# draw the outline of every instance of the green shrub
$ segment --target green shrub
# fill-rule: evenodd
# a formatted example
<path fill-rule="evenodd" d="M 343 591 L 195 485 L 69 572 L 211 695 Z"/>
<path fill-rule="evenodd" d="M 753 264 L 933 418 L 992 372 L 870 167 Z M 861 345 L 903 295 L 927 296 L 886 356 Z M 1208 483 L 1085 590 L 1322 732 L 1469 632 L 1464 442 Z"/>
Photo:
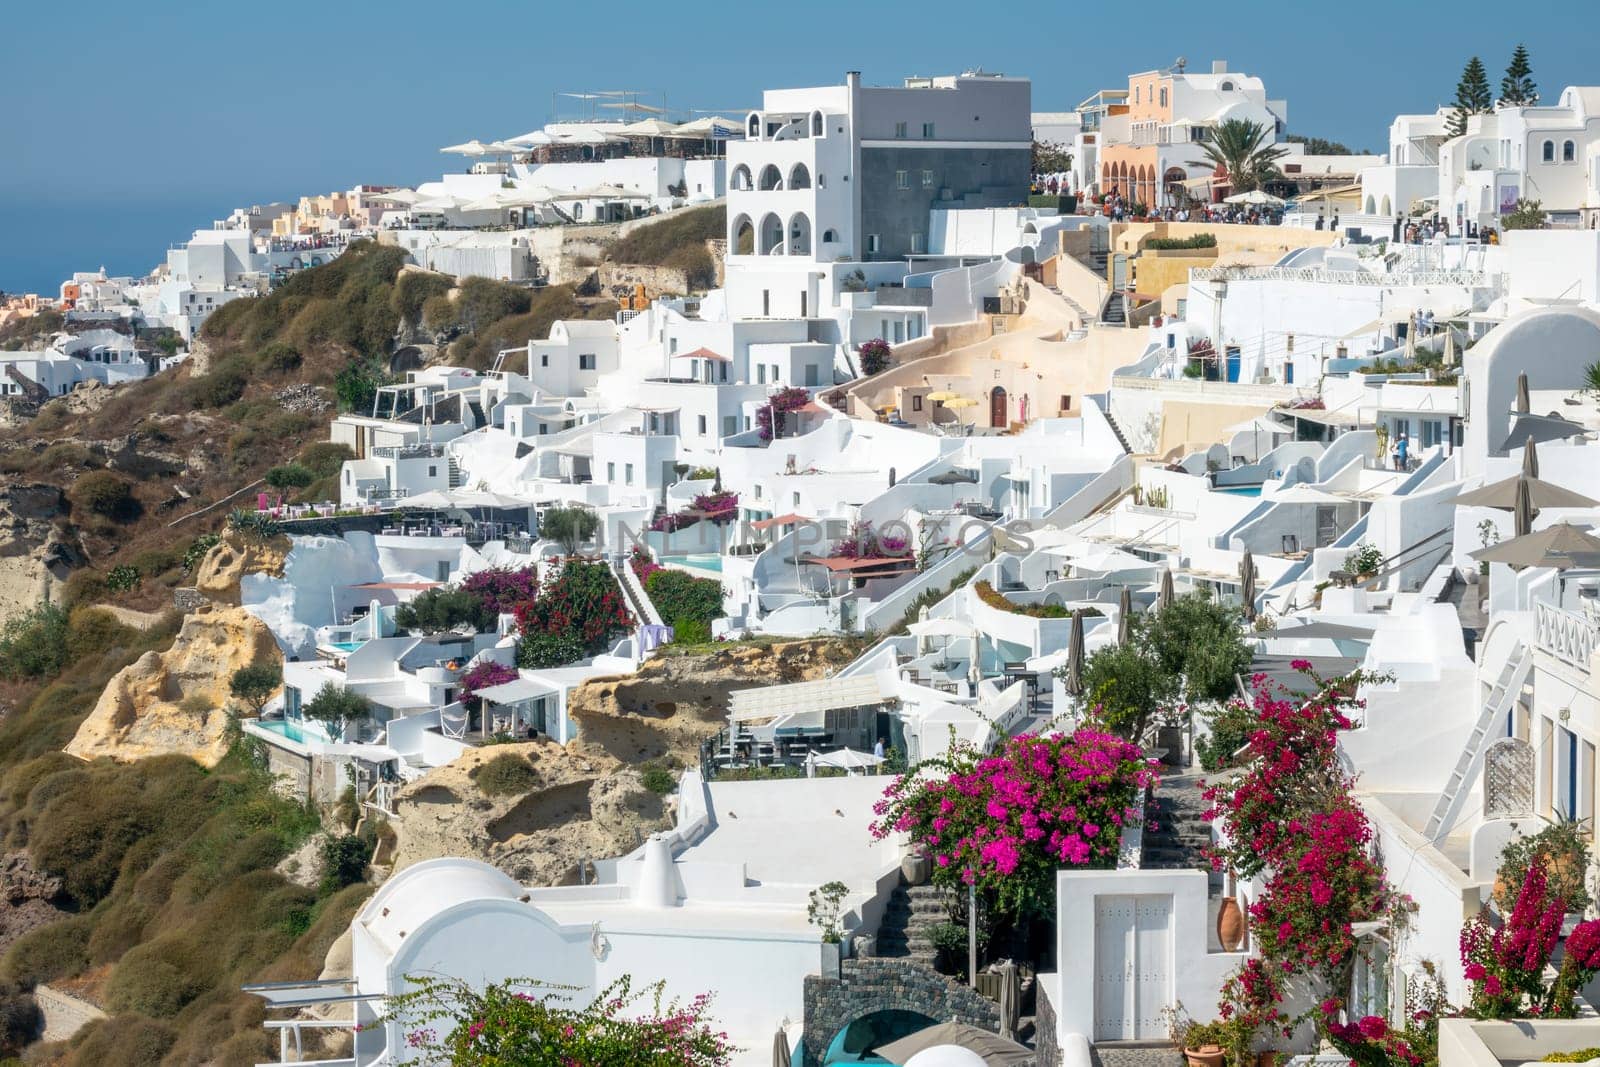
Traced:
<path fill-rule="evenodd" d="M 65 441 L 52 444 L 37 456 L 30 465 L 34 469 L 41 471 L 61 471 L 69 468 L 90 466 L 92 462 L 92 455 L 86 447 L 74 441 Z"/>
<path fill-rule="evenodd" d="M 706 625 L 723 615 L 723 589 L 720 581 L 695 577 L 680 570 L 665 568 L 652 573 L 646 583 L 646 590 L 662 619 L 677 628 L 693 624 Z"/>
<path fill-rule="evenodd" d="M 124 564 L 113 567 L 106 575 L 106 587 L 114 592 L 124 592 L 138 589 L 142 582 L 142 577 L 138 568 Z"/>
<path fill-rule="evenodd" d="M 395 615 L 396 625 L 405 630 L 419 630 L 428 634 L 444 633 L 466 625 L 476 632 L 485 632 L 493 630 L 498 620 L 497 613 L 487 608 L 482 599 L 458 587 L 439 587 L 425 591 L 410 602 L 397 607 Z"/>
<path fill-rule="evenodd" d="M 659 220 L 638 226 L 608 249 L 608 258 L 619 264 L 666 265 L 669 257 L 686 246 L 698 246 L 703 249 L 705 240 L 722 238 L 726 235 L 727 215 L 725 204 L 677 211 Z"/>
<path fill-rule="evenodd" d="M 72 1066 L 89 1065 L 96 1067 L 144 1067 L 161 1062 L 177 1040 L 177 1030 L 169 1024 L 137 1015 L 125 1015 L 91 1024 L 73 1037 L 72 1044 Z"/>
<path fill-rule="evenodd" d="M 256 511 L 240 508 L 231 512 L 228 518 L 229 527 L 245 536 L 249 540 L 264 544 L 283 533 L 281 524 L 269 515 Z"/>
<path fill-rule="evenodd" d="M 214 532 L 208 532 L 199 535 L 193 540 L 185 551 L 182 560 L 182 568 L 186 574 L 192 574 L 206 555 L 221 539 L 220 535 Z"/>
<path fill-rule="evenodd" d="M 641 781 L 645 789 L 657 794 L 670 794 L 677 788 L 677 782 L 669 771 L 659 767 L 647 767 L 641 773 Z"/>
<path fill-rule="evenodd" d="M 574 635 L 553 633 L 535 633 L 524 636 L 518 648 L 517 665 L 527 669 L 547 669 L 565 666 L 585 657 L 584 643 Z"/>
<path fill-rule="evenodd" d="M 124 625 L 110 612 L 101 608 L 81 607 L 73 610 L 69 617 L 66 641 L 66 657 L 72 662 L 79 662 L 93 656 L 98 656 L 113 649 L 131 646 L 138 638 L 137 632 L 131 627 Z"/>
<path fill-rule="evenodd" d="M 341 411 L 368 414 L 372 411 L 378 388 L 389 383 L 389 376 L 373 363 L 356 360 L 349 363 L 339 371 L 335 378 L 334 389 Z"/>
<path fill-rule="evenodd" d="M 266 484 L 276 490 L 285 490 L 306 487 L 316 480 L 316 475 L 309 469 L 297 463 L 291 463 L 270 468 L 265 475 Z"/>
<path fill-rule="evenodd" d="M 319 895 L 330 896 L 348 886 L 365 880 L 367 867 L 372 851 L 370 843 L 362 838 L 352 834 L 331 835 L 324 839 L 321 849 L 322 871 L 318 889 Z"/>
<path fill-rule="evenodd" d="M 237 359 L 228 359 L 213 364 L 206 374 L 191 379 L 185 387 L 184 396 L 191 405 L 197 408 L 219 409 L 229 406 L 240 399 L 249 383 L 249 373 L 244 361 Z"/>
<path fill-rule="evenodd" d="M 1375 574 L 1384 561 L 1383 552 L 1373 543 L 1364 540 L 1357 543 L 1353 550 L 1345 556 L 1344 570 L 1356 576 Z"/>
<path fill-rule="evenodd" d="M 0 963 L 0 977 L 27 987 L 80 973 L 89 965 L 88 946 L 92 923 L 87 916 L 78 915 L 56 921 L 27 932 L 13 942 Z"/>
<path fill-rule="evenodd" d="M 1248 742 L 1257 725 L 1254 709 L 1229 703 L 1208 714 L 1210 734 L 1197 740 L 1194 746 L 1204 770 L 1214 772 L 1233 765 L 1236 753 Z"/>
<path fill-rule="evenodd" d="M 489 796 L 501 796 L 518 795 L 528 792 L 538 781 L 537 775 L 526 757 L 513 753 L 504 753 L 494 757 L 481 765 L 473 776 L 474 781 L 480 791 Z"/>
<path fill-rule="evenodd" d="M 134 494 L 131 483 L 120 475 L 101 470 L 88 472 L 78 477 L 67 494 L 74 507 L 119 522 L 130 522 L 139 517 L 143 509 Z"/>
<path fill-rule="evenodd" d="M 710 624 L 701 620 L 680 617 L 671 623 L 674 629 L 674 643 L 685 645 L 705 644 L 711 641 L 712 635 Z"/>
<path fill-rule="evenodd" d="M 325 724 L 330 736 L 339 737 L 349 725 L 370 716 L 372 707 L 371 702 L 355 691 L 329 683 L 324 685 L 312 700 L 304 705 L 302 710 L 305 718 Z"/>
<path fill-rule="evenodd" d="M 68 663 L 69 616 L 63 608 L 49 604 L 41 604 L 34 608 L 11 616 L 0 630 L 0 677 L 15 680 L 25 678 L 46 678 L 58 674 Z"/>
<path fill-rule="evenodd" d="M 286 374 L 299 368 L 302 363 L 301 353 L 294 346 L 284 342 L 274 342 L 262 348 L 256 355 L 257 366 L 263 371 L 273 374 Z"/>
<path fill-rule="evenodd" d="M 1210 233 L 1202 233 L 1182 238 L 1154 237 L 1145 240 L 1142 245 L 1143 250 L 1186 250 L 1215 248 L 1217 244 L 1215 236 Z"/>
<path fill-rule="evenodd" d="M 1553 1052 L 1543 1057 L 1541 1062 L 1558 1063 L 1580 1063 L 1600 1057 L 1600 1047 L 1592 1047 L 1571 1051 Z"/>
<path fill-rule="evenodd" d="M 258 718 L 266 702 L 275 694 L 282 684 L 282 670 L 276 663 L 257 663 L 238 668 L 230 678 L 230 694 L 245 702 Z"/>
<path fill-rule="evenodd" d="M 203 954 L 182 938 L 168 935 L 134 947 L 116 964 L 105 990 L 106 1005 L 115 1012 L 134 1012 L 155 1018 L 171 1018 L 210 986 L 209 968 Z"/>
<path fill-rule="evenodd" d="M 392 298 L 392 304 L 397 314 L 406 321 L 416 324 L 422 314 L 424 304 L 432 298 L 446 296 L 456 282 L 448 275 L 418 270 L 402 271 L 395 280 Z"/>
<path fill-rule="evenodd" d="M 347 445 L 331 441 L 322 441 L 308 445 L 300 451 L 297 462 L 319 479 L 339 476 L 343 463 L 355 458 L 354 453 Z"/>
<path fill-rule="evenodd" d="M 36 1003 L 30 995 L 21 991 L 9 992 L 0 989 L 0 1057 L 12 1057 L 36 1039 L 42 1027 L 43 1019 Z M 22 1061 L 18 1059 L 0 1059 L 0 1067 L 21 1067 Z"/>

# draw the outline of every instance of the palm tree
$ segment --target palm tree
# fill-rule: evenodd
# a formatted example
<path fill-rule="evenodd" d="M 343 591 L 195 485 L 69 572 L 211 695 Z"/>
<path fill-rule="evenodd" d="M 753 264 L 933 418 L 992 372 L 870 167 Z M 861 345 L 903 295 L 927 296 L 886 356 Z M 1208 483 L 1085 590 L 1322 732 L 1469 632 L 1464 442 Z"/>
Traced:
<path fill-rule="evenodd" d="M 1208 158 L 1191 164 L 1219 167 L 1226 172 L 1232 191 L 1236 194 L 1258 188 L 1279 175 L 1276 163 L 1288 150 L 1271 142 L 1267 125 L 1242 119 L 1228 119 L 1214 127 L 1208 140 L 1201 143 L 1200 148 Z"/>

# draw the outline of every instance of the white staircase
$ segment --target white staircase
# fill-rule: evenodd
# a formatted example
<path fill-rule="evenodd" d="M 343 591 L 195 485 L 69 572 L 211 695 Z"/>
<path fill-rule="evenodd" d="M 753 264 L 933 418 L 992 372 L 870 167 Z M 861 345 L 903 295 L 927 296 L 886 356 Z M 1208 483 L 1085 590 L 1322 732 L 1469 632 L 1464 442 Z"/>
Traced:
<path fill-rule="evenodd" d="M 451 489 L 463 487 L 465 478 L 453 453 L 448 458 L 448 483 Z"/>
<path fill-rule="evenodd" d="M 1469 791 L 1468 786 L 1480 764 L 1485 743 L 1495 726 L 1503 721 L 1529 677 L 1532 665 L 1532 651 L 1520 641 L 1514 646 L 1481 711 L 1480 715 L 1445 788 L 1442 792 L 1426 825 L 1424 837 L 1436 844 L 1458 815 L 1461 805 Z"/>

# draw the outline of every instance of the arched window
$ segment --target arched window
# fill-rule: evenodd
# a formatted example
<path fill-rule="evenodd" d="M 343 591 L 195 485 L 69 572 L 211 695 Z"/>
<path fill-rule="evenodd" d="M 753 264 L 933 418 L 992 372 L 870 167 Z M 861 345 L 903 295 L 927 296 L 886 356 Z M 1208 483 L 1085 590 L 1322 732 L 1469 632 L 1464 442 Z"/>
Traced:
<path fill-rule="evenodd" d="M 750 170 L 746 165 L 741 164 L 734 169 L 730 185 L 735 191 L 753 191 L 754 185 Z"/>
<path fill-rule="evenodd" d="M 824 244 L 834 243 L 838 243 L 838 235 L 836 230 L 832 229 L 827 229 L 823 231 L 821 239 Z"/>
<path fill-rule="evenodd" d="M 573 215 L 574 219 L 583 219 L 583 203 L 580 201 L 574 203 L 573 208 Z"/>
<path fill-rule="evenodd" d="M 759 254 L 764 255 L 784 255 L 784 229 L 782 221 L 776 214 L 768 213 L 761 221 L 759 232 Z"/>
<path fill-rule="evenodd" d="M 1567 140 L 1563 142 L 1562 153 L 1562 161 L 1565 163 L 1575 162 L 1576 158 L 1575 151 L 1575 142 L 1572 140 Z"/>
<path fill-rule="evenodd" d="M 1230 92 L 1235 89 L 1235 84 L 1229 80 L 1224 80 L 1219 87 L 1221 91 Z"/>
<path fill-rule="evenodd" d="M 1369 215 L 1376 214 L 1376 204 L 1373 196 L 1368 195 L 1365 204 L 1365 213 Z"/>
<path fill-rule="evenodd" d="M 752 254 L 754 250 L 754 227 L 749 217 L 741 214 L 733 220 L 729 233 L 729 249 L 730 254 L 745 255 Z"/>
<path fill-rule="evenodd" d="M 759 139 L 761 132 L 761 118 L 760 114 L 756 112 L 752 112 L 748 117 L 747 122 L 747 136 L 753 139 Z"/>
<path fill-rule="evenodd" d="M 796 163 L 790 172 L 787 185 L 787 189 L 807 189 L 811 186 L 809 171 L 804 163 Z"/>
<path fill-rule="evenodd" d="M 818 172 L 816 180 L 816 184 L 818 188 L 825 188 L 826 186 L 825 174 Z"/>
<path fill-rule="evenodd" d="M 1383 216 L 1387 217 L 1392 212 L 1392 205 L 1390 197 L 1387 194 L 1382 198 L 1380 211 Z"/>
<path fill-rule="evenodd" d="M 760 173 L 759 182 L 759 189 L 763 191 L 781 190 L 783 186 L 783 181 L 781 173 L 775 164 L 767 164 Z"/>
<path fill-rule="evenodd" d="M 1555 143 L 1551 140 L 1545 140 L 1542 145 L 1542 162 L 1553 162 L 1555 158 Z"/>
<path fill-rule="evenodd" d="M 812 229 L 809 217 L 803 213 L 797 213 L 790 218 L 788 227 L 789 237 L 788 255 L 810 255 L 812 251 Z"/>
<path fill-rule="evenodd" d="M 824 120 L 821 111 L 814 111 L 811 117 L 811 137 L 821 137 L 824 133 Z"/>

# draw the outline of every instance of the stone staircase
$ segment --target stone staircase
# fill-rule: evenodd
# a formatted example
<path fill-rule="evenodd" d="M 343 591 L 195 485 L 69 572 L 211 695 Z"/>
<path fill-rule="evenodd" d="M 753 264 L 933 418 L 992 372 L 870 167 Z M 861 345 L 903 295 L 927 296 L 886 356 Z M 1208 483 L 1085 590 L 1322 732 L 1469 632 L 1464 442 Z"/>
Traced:
<path fill-rule="evenodd" d="M 1126 326 L 1127 320 L 1126 297 L 1122 292 L 1113 292 L 1108 295 L 1099 320 L 1101 325 L 1120 327 Z"/>
<path fill-rule="evenodd" d="M 1108 405 L 1102 413 L 1104 417 L 1125 453 L 1132 455 L 1133 451 L 1123 431 L 1111 412 Z"/>
<path fill-rule="evenodd" d="M 1091 1062 L 1097 1067 L 1180 1067 L 1184 1058 L 1167 1041 L 1119 1041 L 1094 1043 L 1091 1047 Z"/>
<path fill-rule="evenodd" d="M 903 882 L 892 892 L 877 933 L 876 952 L 878 957 L 903 958 L 933 968 L 937 952 L 931 939 L 931 928 L 950 921 L 950 895 L 946 890 L 929 885 L 908 886 Z"/>
<path fill-rule="evenodd" d="M 1162 780 L 1150 805 L 1150 818 L 1155 824 L 1154 830 L 1147 825 L 1143 838 L 1142 867 L 1148 869 L 1210 869 L 1203 852 L 1212 842 L 1209 822 L 1203 817 L 1209 806 L 1201 793 L 1206 784 L 1203 775 L 1195 774 L 1174 774 Z"/>

